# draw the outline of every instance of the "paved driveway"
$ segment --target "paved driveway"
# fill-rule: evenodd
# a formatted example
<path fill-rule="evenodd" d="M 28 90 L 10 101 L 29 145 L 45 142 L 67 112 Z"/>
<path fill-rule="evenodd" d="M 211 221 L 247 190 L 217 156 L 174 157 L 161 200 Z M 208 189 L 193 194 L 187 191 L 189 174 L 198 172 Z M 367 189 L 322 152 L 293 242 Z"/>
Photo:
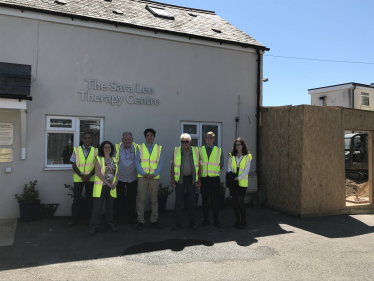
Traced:
<path fill-rule="evenodd" d="M 13 246 L 0 246 L 0 280 L 361 280 L 374 280 L 374 215 L 335 216 L 299 219 L 265 208 L 248 208 L 249 226 L 245 231 L 231 228 L 233 221 L 232 209 L 224 209 L 220 214 L 223 228 L 218 229 L 211 225 L 194 231 L 188 230 L 186 214 L 184 227 L 179 231 L 172 231 L 173 212 L 169 211 L 160 216 L 160 223 L 164 226 L 162 230 L 151 229 L 148 222 L 144 230 L 138 231 L 131 225 L 125 224 L 119 225 L 120 233 L 101 231 L 94 236 L 87 235 L 87 221 L 83 221 L 77 226 L 70 228 L 64 226 L 68 218 L 41 219 L 32 223 L 18 223 Z M 197 218 L 202 218 L 202 213 L 198 210 Z"/>

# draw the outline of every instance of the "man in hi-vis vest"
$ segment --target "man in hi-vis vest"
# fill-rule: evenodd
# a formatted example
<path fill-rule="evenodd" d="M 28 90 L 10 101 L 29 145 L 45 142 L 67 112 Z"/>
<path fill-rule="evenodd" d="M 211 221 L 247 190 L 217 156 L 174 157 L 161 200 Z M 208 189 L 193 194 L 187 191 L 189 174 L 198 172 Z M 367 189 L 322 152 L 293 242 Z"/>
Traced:
<path fill-rule="evenodd" d="M 74 180 L 74 196 L 72 209 L 72 213 L 73 219 L 66 226 L 71 226 L 75 224 L 78 216 L 78 206 L 81 196 L 84 187 L 89 206 L 90 213 L 92 210 L 92 201 L 95 171 L 94 167 L 96 159 L 97 153 L 97 149 L 91 146 L 92 138 L 92 132 L 86 132 L 82 135 L 82 139 L 83 145 L 81 146 L 75 147 L 72 155 L 70 159 L 74 172 L 73 178 Z"/>
<path fill-rule="evenodd" d="M 174 219 L 175 224 L 173 230 L 179 230 L 181 227 L 181 219 L 182 207 L 185 193 L 186 193 L 188 204 L 188 216 L 189 226 L 191 230 L 197 230 L 195 223 L 196 199 L 196 194 L 197 188 L 200 188 L 201 182 L 199 176 L 199 147 L 190 147 L 191 139 L 191 135 L 185 133 L 180 136 L 181 146 L 173 148 L 174 150 L 171 161 L 171 186 L 175 191 L 175 206 L 174 210 L 175 214 Z"/>
<path fill-rule="evenodd" d="M 218 219 L 219 205 L 220 179 L 220 171 L 224 165 L 224 157 L 221 151 L 221 148 L 214 146 L 215 136 L 214 132 L 206 132 L 205 139 L 206 145 L 200 148 L 200 167 L 201 187 L 202 203 L 204 219 L 201 225 L 206 227 L 209 223 L 209 210 L 211 205 L 213 212 L 214 226 L 220 229 L 221 225 Z"/>
<path fill-rule="evenodd" d="M 118 170 L 119 180 L 116 188 L 117 192 L 117 198 L 114 199 L 114 216 L 115 224 L 118 225 L 120 217 L 127 212 L 129 216 L 129 221 L 132 225 L 137 223 L 136 205 L 137 187 L 137 171 L 135 167 L 135 157 L 137 148 L 137 144 L 133 142 L 132 132 L 123 132 L 122 142 L 115 144 L 115 150 L 114 157 L 118 165 Z"/>
<path fill-rule="evenodd" d="M 157 222 L 158 214 L 158 197 L 159 175 L 161 171 L 163 159 L 162 152 L 162 146 L 153 143 L 156 133 L 154 129 L 146 129 L 144 132 L 146 143 L 138 145 L 135 160 L 135 164 L 138 175 L 138 191 L 137 204 L 138 222 L 137 229 L 142 230 L 145 222 L 144 217 L 144 205 L 147 189 L 150 191 L 151 207 L 152 212 L 150 221 L 151 220 L 152 228 L 161 229 L 161 225 Z"/>

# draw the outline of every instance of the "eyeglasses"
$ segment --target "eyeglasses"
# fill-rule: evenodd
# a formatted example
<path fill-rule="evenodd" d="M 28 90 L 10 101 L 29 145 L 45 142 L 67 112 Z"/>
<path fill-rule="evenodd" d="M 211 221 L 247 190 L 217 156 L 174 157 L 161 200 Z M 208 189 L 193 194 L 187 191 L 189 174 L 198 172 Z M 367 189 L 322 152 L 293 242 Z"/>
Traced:
<path fill-rule="evenodd" d="M 207 139 L 214 139 L 216 137 L 210 136 L 206 136 Z"/>
<path fill-rule="evenodd" d="M 242 144 L 235 144 L 235 146 L 242 146 Z"/>
<path fill-rule="evenodd" d="M 191 141 L 181 141 L 181 143 L 189 143 Z"/>

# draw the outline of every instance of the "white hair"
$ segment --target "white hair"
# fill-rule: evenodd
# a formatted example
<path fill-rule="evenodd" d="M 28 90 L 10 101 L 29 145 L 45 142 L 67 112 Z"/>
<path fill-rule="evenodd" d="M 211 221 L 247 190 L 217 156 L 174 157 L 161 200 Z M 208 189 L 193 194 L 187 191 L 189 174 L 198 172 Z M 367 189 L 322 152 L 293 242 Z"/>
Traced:
<path fill-rule="evenodd" d="M 180 137 L 181 142 L 183 138 L 184 139 L 189 139 L 187 140 L 191 141 L 191 136 L 187 133 L 183 133 Z"/>
<path fill-rule="evenodd" d="M 132 133 L 128 131 L 124 132 L 123 131 L 123 136 L 128 135 L 130 135 L 132 138 Z"/>

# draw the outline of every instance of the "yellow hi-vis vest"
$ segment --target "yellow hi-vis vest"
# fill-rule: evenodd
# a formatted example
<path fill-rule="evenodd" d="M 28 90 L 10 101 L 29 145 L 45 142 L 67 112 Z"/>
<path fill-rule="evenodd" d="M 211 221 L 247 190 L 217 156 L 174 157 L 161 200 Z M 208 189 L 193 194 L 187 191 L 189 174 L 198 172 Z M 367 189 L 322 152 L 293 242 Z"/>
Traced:
<path fill-rule="evenodd" d="M 95 176 L 94 186 L 93 193 L 93 197 L 97 197 L 100 198 L 103 184 L 104 184 L 101 180 L 96 174 Z M 101 172 L 104 177 L 105 173 L 105 161 L 104 157 L 97 156 L 96 158 L 99 164 L 100 164 Z M 115 175 L 113 179 L 113 184 L 114 182 L 115 184 L 118 173 L 118 166 L 115 161 L 115 158 L 112 158 L 114 163 L 115 163 L 116 169 Z M 110 195 L 114 198 L 117 198 L 116 188 L 110 191 Z"/>
<path fill-rule="evenodd" d="M 119 161 L 119 158 L 120 148 L 122 144 L 122 143 L 122 142 L 115 145 L 116 155 L 116 162 L 118 165 Z M 136 154 L 138 145 L 134 142 L 132 143 L 134 147 L 134 154 L 136 158 Z"/>
<path fill-rule="evenodd" d="M 140 164 L 143 170 L 146 174 L 154 174 L 158 166 L 158 165 L 160 158 L 162 148 L 163 147 L 156 144 L 154 144 L 151 155 L 150 155 L 147 147 L 145 143 L 139 145 L 140 157 Z M 159 179 L 159 175 L 153 178 L 155 179 Z M 142 175 L 138 174 L 138 177 L 143 177 Z"/>
<path fill-rule="evenodd" d="M 74 152 L 76 156 L 76 165 L 82 175 L 89 175 L 94 168 L 95 163 L 97 154 L 97 149 L 91 146 L 90 152 L 89 153 L 86 160 L 83 150 L 81 146 L 77 147 L 74 147 Z M 74 182 L 83 182 L 82 178 L 79 175 L 74 172 L 73 178 Z M 92 182 L 94 181 L 95 175 L 93 175 L 90 179 L 89 181 Z"/>
<path fill-rule="evenodd" d="M 244 172 L 246 165 L 252 158 L 251 154 L 246 154 L 248 155 L 243 155 L 243 157 L 239 164 L 239 168 L 238 177 Z M 231 171 L 236 173 L 237 169 L 236 157 L 232 155 L 231 160 Z M 238 184 L 239 184 L 240 187 L 248 187 L 248 175 L 246 175 L 244 179 L 239 180 Z M 229 155 L 231 156 L 231 152 Z"/>
<path fill-rule="evenodd" d="M 205 145 L 204 146 L 200 148 L 200 154 L 201 164 L 200 162 L 201 168 L 201 172 L 200 176 L 203 177 L 208 177 L 206 176 L 213 177 L 218 177 L 220 174 L 220 168 L 221 148 L 216 147 L 215 145 L 210 155 L 209 160 L 208 158 Z"/>
<path fill-rule="evenodd" d="M 181 172 L 181 152 L 182 148 L 180 147 L 175 147 L 174 152 L 174 178 L 176 182 L 178 182 L 180 178 Z M 199 158 L 198 155 L 198 148 L 196 147 L 191 147 L 193 156 L 193 160 L 195 171 L 196 179 L 196 183 L 198 180 Z"/>

